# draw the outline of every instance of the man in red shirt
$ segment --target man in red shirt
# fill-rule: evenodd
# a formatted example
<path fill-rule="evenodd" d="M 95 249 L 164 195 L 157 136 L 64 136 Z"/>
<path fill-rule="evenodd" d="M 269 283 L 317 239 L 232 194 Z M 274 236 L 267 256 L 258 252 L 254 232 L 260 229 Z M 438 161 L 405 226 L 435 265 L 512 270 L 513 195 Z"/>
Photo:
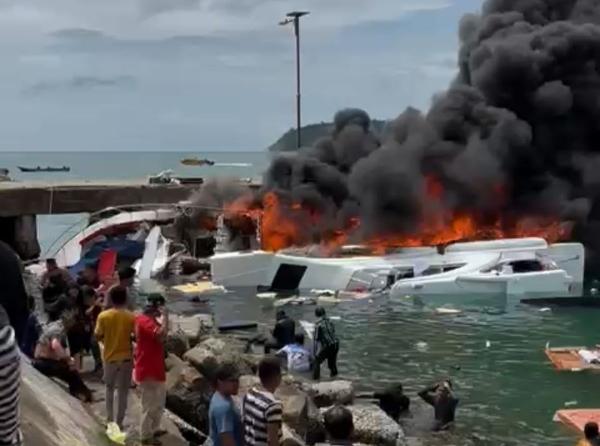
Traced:
<path fill-rule="evenodd" d="M 135 331 L 137 343 L 135 353 L 135 366 L 134 379 L 138 383 L 141 394 L 142 415 L 141 426 L 141 439 L 143 445 L 160 445 L 159 436 L 165 432 L 159 429 L 166 401 L 166 390 L 165 383 L 166 379 L 165 366 L 164 341 L 168 332 L 168 313 L 164 305 L 164 298 L 161 302 L 154 300 L 146 306 L 142 314 L 137 316 L 135 322 Z"/>

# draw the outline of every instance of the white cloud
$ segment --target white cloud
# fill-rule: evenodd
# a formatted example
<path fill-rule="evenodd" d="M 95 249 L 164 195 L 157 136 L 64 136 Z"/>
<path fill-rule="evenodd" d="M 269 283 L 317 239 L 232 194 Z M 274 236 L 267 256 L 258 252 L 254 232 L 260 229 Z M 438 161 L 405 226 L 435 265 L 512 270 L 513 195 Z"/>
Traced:
<path fill-rule="evenodd" d="M 311 28 L 335 29 L 363 23 L 395 20 L 408 13 L 419 11 L 439 9 L 449 6 L 451 0 L 101 0 L 4 0 L 0 5 L 0 35 L 16 35 L 20 37 L 43 34 L 66 28 L 79 28 L 94 29 L 117 37 L 158 38 L 179 35 L 206 35 L 224 33 L 262 30 L 274 28 L 281 17 L 291 10 L 309 10 L 312 14 L 304 26 Z"/>

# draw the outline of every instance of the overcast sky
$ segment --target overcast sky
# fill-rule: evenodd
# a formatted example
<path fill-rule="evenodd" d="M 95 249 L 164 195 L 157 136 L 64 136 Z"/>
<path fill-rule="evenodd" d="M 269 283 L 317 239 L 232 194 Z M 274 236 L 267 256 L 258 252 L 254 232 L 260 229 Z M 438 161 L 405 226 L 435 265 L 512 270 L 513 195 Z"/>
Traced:
<path fill-rule="evenodd" d="M 276 26 L 288 10 L 307 9 L 313 13 L 303 20 L 303 118 L 305 123 L 330 120 L 335 111 L 348 106 L 365 108 L 374 118 L 393 118 L 409 105 L 427 108 L 433 94 L 445 88 L 456 73 L 457 22 L 464 13 L 478 11 L 482 0 L 0 0 L 0 150 L 79 150 L 83 151 L 126 150 L 262 150 L 294 124 L 294 50 L 292 29 Z"/>

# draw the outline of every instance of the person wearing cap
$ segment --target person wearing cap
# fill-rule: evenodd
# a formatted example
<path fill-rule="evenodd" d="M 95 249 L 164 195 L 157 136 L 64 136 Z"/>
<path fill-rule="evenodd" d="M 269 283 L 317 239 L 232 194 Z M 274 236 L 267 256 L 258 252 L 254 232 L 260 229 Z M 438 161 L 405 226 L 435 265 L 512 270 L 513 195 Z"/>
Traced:
<path fill-rule="evenodd" d="M 168 312 L 163 301 L 149 300 L 142 313 L 135 317 L 135 329 L 136 345 L 134 357 L 134 380 L 138 383 L 141 395 L 142 416 L 141 421 L 141 435 L 142 445 L 160 445 L 159 437 L 166 432 L 160 429 L 161 422 L 166 402 L 166 386 L 165 355 L 164 342 L 168 333 Z"/>
<path fill-rule="evenodd" d="M 337 362 L 337 358 L 339 350 L 339 340 L 335 331 L 335 327 L 331 321 L 326 315 L 324 307 L 317 307 L 315 311 L 315 316 L 319 318 L 315 326 L 313 340 L 314 338 L 314 351 L 315 359 L 313 369 L 313 379 L 320 380 L 320 364 L 326 360 L 330 371 L 330 375 L 332 378 L 338 375 Z"/>
<path fill-rule="evenodd" d="M 240 414 L 231 396 L 237 395 L 239 390 L 239 372 L 236 366 L 230 363 L 223 363 L 218 369 L 215 376 L 214 383 L 215 391 L 211 399 L 209 409 L 209 435 L 212 442 L 213 446 L 241 446 L 245 443 L 243 441 L 242 424 Z"/>
<path fill-rule="evenodd" d="M 273 340 L 265 344 L 264 351 L 265 354 L 269 354 L 272 349 L 280 350 L 286 346 L 295 342 L 295 321 L 289 317 L 287 315 L 282 309 L 276 312 L 276 323 L 274 328 L 272 331 Z"/>

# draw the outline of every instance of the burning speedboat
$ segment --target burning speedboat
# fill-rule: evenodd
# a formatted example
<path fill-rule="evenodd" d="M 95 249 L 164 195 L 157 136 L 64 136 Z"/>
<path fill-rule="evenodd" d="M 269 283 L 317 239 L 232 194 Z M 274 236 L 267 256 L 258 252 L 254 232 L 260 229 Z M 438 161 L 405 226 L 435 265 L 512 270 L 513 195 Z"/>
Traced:
<path fill-rule="evenodd" d="M 443 295 L 477 295 L 516 296 L 520 298 L 581 296 L 582 290 L 585 255 L 583 245 L 576 243 L 549 244 L 542 238 L 522 238 L 459 243 L 441 247 L 428 247 L 397 249 L 386 255 L 375 255 L 356 249 L 341 249 L 334 255 L 322 257 L 308 249 L 283 250 L 278 252 L 257 251 L 220 253 L 211 258 L 213 281 L 226 287 L 258 287 L 279 291 L 322 289 L 343 290 L 357 292 L 388 290 L 394 295 L 428 296 Z"/>

